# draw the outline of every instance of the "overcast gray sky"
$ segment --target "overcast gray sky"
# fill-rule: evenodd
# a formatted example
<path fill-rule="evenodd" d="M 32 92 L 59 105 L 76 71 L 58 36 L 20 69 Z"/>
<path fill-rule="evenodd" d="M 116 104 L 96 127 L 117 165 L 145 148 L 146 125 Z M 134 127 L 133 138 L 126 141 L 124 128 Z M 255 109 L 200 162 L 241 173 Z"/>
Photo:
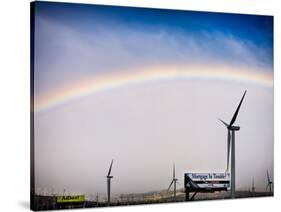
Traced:
<path fill-rule="evenodd" d="M 106 175 L 112 158 L 114 159 L 112 189 L 113 193 L 142 192 L 166 188 L 172 176 L 172 162 L 176 164 L 177 176 L 183 186 L 183 172 L 224 172 L 226 167 L 226 129 L 216 118 L 220 118 L 229 122 L 246 87 L 248 91 L 236 123 L 242 128 L 236 135 L 237 188 L 244 188 L 249 186 L 254 176 L 257 190 L 263 190 L 266 185 L 266 169 L 270 171 L 271 177 L 273 170 L 273 100 L 272 89 L 243 85 L 218 83 L 194 82 L 171 82 L 155 83 L 139 86 L 133 86 L 90 96 L 36 116 L 35 124 L 36 128 L 35 133 L 36 185 L 41 188 L 55 187 L 58 192 L 64 188 L 68 191 L 103 194 L 106 190 Z"/>

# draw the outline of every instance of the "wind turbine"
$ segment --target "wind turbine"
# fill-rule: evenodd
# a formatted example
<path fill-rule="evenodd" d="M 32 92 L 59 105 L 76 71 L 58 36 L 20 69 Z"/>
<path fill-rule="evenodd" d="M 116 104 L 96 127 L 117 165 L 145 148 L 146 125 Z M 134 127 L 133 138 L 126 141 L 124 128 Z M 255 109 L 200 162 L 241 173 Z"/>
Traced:
<path fill-rule="evenodd" d="M 228 132 L 227 139 L 227 167 L 226 171 L 230 170 L 229 169 L 229 161 L 230 149 L 231 151 L 231 198 L 235 198 L 235 131 L 239 131 L 240 129 L 240 127 L 239 126 L 235 126 L 233 125 L 236 119 L 240 109 L 242 103 L 247 91 L 245 89 L 245 91 L 235 112 L 229 124 L 220 119 L 219 119 L 226 127 Z"/>
<path fill-rule="evenodd" d="M 96 199 L 96 204 L 98 207 L 99 201 L 99 194 L 97 192 Z"/>
<path fill-rule="evenodd" d="M 114 177 L 109 174 L 111 174 L 112 164 L 113 166 L 113 161 L 112 159 L 111 163 L 107 176 L 106 175 L 107 181 L 107 187 L 108 201 L 108 205 L 110 205 L 110 193 L 111 179 Z"/>
<path fill-rule="evenodd" d="M 267 171 L 267 179 L 268 183 L 266 189 L 266 191 L 269 187 L 269 191 L 271 195 L 273 188 L 272 190 L 273 186 L 273 183 L 270 178 L 269 176 L 268 169 Z"/>
<path fill-rule="evenodd" d="M 254 178 L 252 180 L 252 193 L 256 192 L 255 191 Z"/>
<path fill-rule="evenodd" d="M 176 198 L 176 184 L 178 180 L 175 176 L 175 164 L 173 164 L 173 177 L 171 182 L 168 188 L 168 191 L 171 187 L 173 183 L 174 185 L 174 201 Z"/>

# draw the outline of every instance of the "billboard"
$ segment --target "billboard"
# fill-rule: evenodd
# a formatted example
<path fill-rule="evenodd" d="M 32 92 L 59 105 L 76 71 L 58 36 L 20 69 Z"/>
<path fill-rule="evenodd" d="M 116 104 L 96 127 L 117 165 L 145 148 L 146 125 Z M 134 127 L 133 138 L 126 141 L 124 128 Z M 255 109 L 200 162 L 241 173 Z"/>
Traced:
<path fill-rule="evenodd" d="M 83 195 L 77 195 L 73 196 L 67 195 L 69 196 L 57 196 L 56 201 L 58 203 L 80 203 L 85 201 L 85 196 Z"/>
<path fill-rule="evenodd" d="M 228 172 L 224 172 L 226 173 L 187 173 L 185 174 L 186 186 L 189 186 L 193 188 L 194 189 L 215 189 L 213 190 L 219 189 L 223 189 L 227 190 L 229 188 L 230 184 L 230 173 Z"/>
<path fill-rule="evenodd" d="M 224 172 L 226 173 L 185 173 L 194 181 L 199 181 L 197 180 L 203 181 L 201 180 L 208 181 L 225 180 L 230 180 L 230 173 L 228 172 Z"/>

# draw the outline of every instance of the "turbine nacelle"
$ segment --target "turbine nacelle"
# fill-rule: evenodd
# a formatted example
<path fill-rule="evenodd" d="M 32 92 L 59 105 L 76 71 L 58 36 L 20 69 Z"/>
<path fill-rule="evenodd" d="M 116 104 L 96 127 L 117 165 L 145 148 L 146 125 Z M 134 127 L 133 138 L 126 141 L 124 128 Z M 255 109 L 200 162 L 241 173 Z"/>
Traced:
<path fill-rule="evenodd" d="M 228 124 L 224 121 L 221 119 L 219 119 L 225 126 L 228 130 L 232 131 L 236 131 L 240 130 L 240 126 L 233 126 L 232 124 L 232 126 Z"/>
<path fill-rule="evenodd" d="M 226 128 L 229 130 L 234 131 L 239 131 L 240 130 L 240 126 L 230 126 Z"/>

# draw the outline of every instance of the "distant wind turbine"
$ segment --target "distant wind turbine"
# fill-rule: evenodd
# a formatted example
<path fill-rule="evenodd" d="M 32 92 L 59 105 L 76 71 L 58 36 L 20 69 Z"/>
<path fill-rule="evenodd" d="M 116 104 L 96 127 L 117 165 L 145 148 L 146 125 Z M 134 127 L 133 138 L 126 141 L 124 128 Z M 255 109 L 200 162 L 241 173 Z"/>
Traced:
<path fill-rule="evenodd" d="M 51 188 L 51 196 L 55 196 L 54 192 L 54 188 L 52 186 Z"/>
<path fill-rule="evenodd" d="M 98 207 L 99 201 L 99 194 L 97 192 L 96 199 L 96 204 Z"/>
<path fill-rule="evenodd" d="M 111 162 L 111 163 L 107 176 L 106 175 L 107 181 L 107 187 L 108 201 L 108 205 L 110 205 L 110 195 L 111 183 L 111 179 L 114 177 L 110 175 L 111 173 L 113 163 L 113 159 Z"/>
<path fill-rule="evenodd" d="M 254 177 L 252 180 L 252 193 L 254 193 L 255 192 L 255 188 Z"/>
<path fill-rule="evenodd" d="M 235 112 L 229 124 L 220 119 L 219 120 L 226 126 L 228 134 L 227 137 L 227 168 L 226 170 L 228 173 L 229 169 L 229 161 L 230 149 L 231 151 L 231 198 L 235 198 L 235 131 L 239 131 L 240 129 L 240 127 L 239 126 L 235 126 L 233 125 L 236 119 L 240 109 L 242 103 L 247 91 L 245 89 L 245 91 Z"/>
<path fill-rule="evenodd" d="M 174 201 L 176 198 L 176 184 L 178 180 L 175 176 L 175 164 L 173 164 L 173 177 L 171 182 L 168 188 L 169 191 L 172 185 L 173 183 L 174 185 Z"/>
<path fill-rule="evenodd" d="M 267 191 L 269 187 L 269 191 L 271 195 L 273 188 L 273 183 L 270 178 L 269 176 L 268 169 L 267 172 L 267 184 L 266 189 Z"/>

